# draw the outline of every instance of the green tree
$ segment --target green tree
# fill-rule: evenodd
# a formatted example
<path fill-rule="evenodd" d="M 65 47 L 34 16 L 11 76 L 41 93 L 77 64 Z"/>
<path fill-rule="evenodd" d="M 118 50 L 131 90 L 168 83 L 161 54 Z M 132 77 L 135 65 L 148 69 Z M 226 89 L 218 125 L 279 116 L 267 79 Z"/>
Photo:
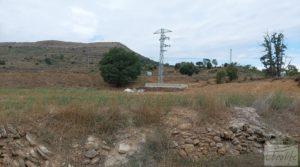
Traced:
<path fill-rule="evenodd" d="M 204 66 L 203 62 L 199 62 L 201 61 L 197 62 L 196 61 L 196 65 L 200 68 L 203 68 Z"/>
<path fill-rule="evenodd" d="M 137 79 L 138 75 L 142 74 L 141 73 L 141 66 L 139 60 L 139 59 L 135 53 L 124 49 L 122 48 L 114 48 L 109 51 L 109 52 L 105 54 L 103 58 L 99 63 L 99 68 L 101 72 L 101 74 L 104 80 L 105 81 L 111 84 L 120 87 L 118 86 L 123 86 Z"/>
<path fill-rule="evenodd" d="M 181 63 L 176 63 L 174 67 L 176 69 L 174 70 L 179 70 L 181 66 Z"/>
<path fill-rule="evenodd" d="M 215 67 L 218 65 L 218 61 L 215 59 L 214 60 L 213 58 L 212 63 Z"/>
<path fill-rule="evenodd" d="M 287 48 L 285 44 L 284 43 L 284 35 L 281 33 L 273 33 L 271 36 L 267 33 L 264 37 L 264 41 L 262 45 L 265 49 L 264 52 L 266 53 L 260 59 L 264 66 L 265 66 L 267 75 L 271 76 L 272 77 L 276 76 L 280 77 L 281 75 L 283 63 L 283 57 Z M 274 53 L 273 51 L 274 49 Z"/>
<path fill-rule="evenodd" d="M 194 64 L 192 63 L 185 62 L 181 63 L 181 65 L 180 70 L 179 70 L 181 74 L 185 75 L 192 76 L 197 70 Z"/>
<path fill-rule="evenodd" d="M 274 47 L 275 60 L 276 72 L 277 76 L 279 77 L 281 76 L 283 61 L 283 56 L 285 55 L 285 51 L 287 48 L 285 44 L 284 43 L 284 35 L 282 33 L 276 34 L 278 33 L 274 33 L 272 36 L 272 40 Z"/>
<path fill-rule="evenodd" d="M 234 65 L 230 65 L 226 68 L 226 72 L 229 79 L 231 81 L 238 79 L 238 70 Z"/>
<path fill-rule="evenodd" d="M 207 69 L 211 69 L 212 68 L 212 64 L 213 63 L 209 62 L 207 64 Z"/>

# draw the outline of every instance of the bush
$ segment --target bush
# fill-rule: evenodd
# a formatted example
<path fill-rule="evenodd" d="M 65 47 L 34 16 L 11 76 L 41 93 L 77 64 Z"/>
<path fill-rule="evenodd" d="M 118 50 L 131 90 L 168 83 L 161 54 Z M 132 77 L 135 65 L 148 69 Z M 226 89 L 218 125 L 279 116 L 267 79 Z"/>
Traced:
<path fill-rule="evenodd" d="M 141 66 L 139 60 L 137 56 L 134 52 L 128 51 L 122 48 L 114 48 L 109 51 L 109 52 L 105 54 L 103 58 L 99 63 L 99 68 L 101 72 L 101 74 L 105 82 L 107 82 L 116 86 L 123 86 L 137 79 L 138 75 L 140 75 L 141 71 Z"/>
<path fill-rule="evenodd" d="M 286 72 L 288 76 L 294 76 L 298 74 L 298 70 L 296 66 L 292 65 L 288 65 Z"/>
<path fill-rule="evenodd" d="M 52 65 L 53 63 L 51 59 L 49 58 L 45 58 L 44 60 L 47 65 Z"/>
<path fill-rule="evenodd" d="M 180 70 L 179 70 L 181 74 L 191 76 L 196 72 L 196 68 L 194 64 L 192 63 L 182 63 L 180 67 Z"/>
<path fill-rule="evenodd" d="M 7 63 L 3 60 L 0 60 L 0 65 L 5 65 Z"/>
<path fill-rule="evenodd" d="M 216 77 L 216 83 L 219 84 L 223 83 L 226 76 L 226 72 L 223 70 L 221 70 L 217 72 Z"/>
<path fill-rule="evenodd" d="M 232 81 L 238 79 L 238 70 L 235 66 L 231 65 L 226 68 L 227 75 L 230 81 Z"/>

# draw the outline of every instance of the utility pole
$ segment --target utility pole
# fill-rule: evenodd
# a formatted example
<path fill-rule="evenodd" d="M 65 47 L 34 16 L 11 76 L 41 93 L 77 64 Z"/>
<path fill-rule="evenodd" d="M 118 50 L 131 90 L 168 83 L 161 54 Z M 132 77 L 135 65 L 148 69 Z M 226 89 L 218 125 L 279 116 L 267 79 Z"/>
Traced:
<path fill-rule="evenodd" d="M 232 64 L 232 49 L 230 49 L 230 64 Z"/>
<path fill-rule="evenodd" d="M 161 35 L 159 40 L 160 42 L 160 53 L 159 64 L 158 79 L 158 83 L 163 83 L 163 73 L 164 69 L 163 71 L 164 57 L 164 52 L 168 51 L 164 48 L 169 47 L 171 46 L 166 44 L 165 45 L 165 40 L 170 40 L 170 38 L 166 36 L 166 32 L 167 33 L 173 32 L 170 30 L 164 29 L 160 29 L 153 34 L 159 34 Z"/>

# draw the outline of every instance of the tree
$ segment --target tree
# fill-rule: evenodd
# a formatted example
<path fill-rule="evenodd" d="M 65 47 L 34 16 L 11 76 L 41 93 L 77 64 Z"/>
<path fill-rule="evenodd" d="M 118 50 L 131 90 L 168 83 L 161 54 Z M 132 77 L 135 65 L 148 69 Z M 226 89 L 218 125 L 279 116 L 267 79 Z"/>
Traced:
<path fill-rule="evenodd" d="M 298 74 L 298 70 L 296 66 L 292 65 L 288 65 L 287 68 L 286 72 L 288 76 L 293 76 L 297 74 Z"/>
<path fill-rule="evenodd" d="M 203 61 L 204 66 L 207 67 L 207 64 L 211 62 L 210 59 L 204 58 Z"/>
<path fill-rule="evenodd" d="M 181 63 L 176 63 L 174 68 L 176 69 L 174 70 L 179 70 L 181 66 Z"/>
<path fill-rule="evenodd" d="M 213 59 L 212 62 L 212 64 L 216 67 L 218 64 L 217 60 L 215 59 Z"/>
<path fill-rule="evenodd" d="M 207 69 L 211 69 L 212 68 L 212 64 L 213 63 L 209 62 L 207 64 Z"/>
<path fill-rule="evenodd" d="M 267 75 L 271 76 L 272 77 L 276 76 L 280 77 L 281 76 L 283 61 L 283 56 L 285 55 L 285 51 L 287 48 L 285 44 L 284 43 L 284 35 L 281 33 L 273 33 L 271 36 L 267 33 L 264 37 L 264 41 L 262 45 L 265 49 L 264 52 L 266 53 L 260 59 L 264 66 L 265 66 Z M 274 49 L 274 53 L 273 51 Z"/>
<path fill-rule="evenodd" d="M 274 54 L 275 52 L 275 57 L 276 73 L 279 78 L 281 76 L 283 61 L 283 56 L 285 55 L 285 51 L 287 48 L 285 44 L 284 43 L 284 35 L 282 33 L 276 34 L 278 33 L 274 33 L 272 36 L 273 43 L 275 51 Z"/>
<path fill-rule="evenodd" d="M 238 79 L 238 70 L 234 65 L 230 65 L 226 68 L 226 72 L 229 79 L 231 81 Z"/>
<path fill-rule="evenodd" d="M 203 68 L 204 67 L 204 63 L 199 61 L 200 62 L 196 62 L 196 64 L 199 68 Z"/>
<path fill-rule="evenodd" d="M 185 62 L 181 63 L 181 65 L 180 70 L 179 70 L 181 74 L 191 76 L 195 73 L 197 69 L 196 68 L 194 64 L 192 63 Z"/>
<path fill-rule="evenodd" d="M 105 81 L 113 85 L 118 86 L 122 86 L 126 85 L 130 82 L 136 80 L 138 76 L 141 72 L 141 66 L 139 60 L 139 59 L 135 53 L 124 49 L 122 48 L 112 48 L 108 53 L 104 54 L 104 55 L 103 59 L 99 62 L 99 68 L 101 72 L 101 74 L 104 80 Z"/>

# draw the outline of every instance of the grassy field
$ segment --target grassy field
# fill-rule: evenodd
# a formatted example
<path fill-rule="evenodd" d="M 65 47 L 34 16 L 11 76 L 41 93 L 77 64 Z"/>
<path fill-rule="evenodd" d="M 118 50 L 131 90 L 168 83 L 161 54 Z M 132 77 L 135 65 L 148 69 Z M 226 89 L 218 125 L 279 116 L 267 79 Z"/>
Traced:
<path fill-rule="evenodd" d="M 57 150 L 61 152 L 67 150 L 71 147 L 70 142 L 71 139 L 83 140 L 87 135 L 96 134 L 109 141 L 113 142 L 116 132 L 127 127 L 158 127 L 161 123 L 161 118 L 174 108 L 184 108 L 196 111 L 198 116 L 197 121 L 199 126 L 206 124 L 218 123 L 221 121 L 226 122 L 230 108 L 236 106 L 244 106 L 253 107 L 257 109 L 260 115 L 275 126 L 284 130 L 289 129 L 290 134 L 299 134 L 300 132 L 296 129 L 291 128 L 291 126 L 299 126 L 300 121 L 300 92 L 296 82 L 287 80 L 289 81 L 262 81 L 242 84 L 236 83 L 220 85 L 193 85 L 184 92 L 147 92 L 140 94 L 135 94 L 125 93 L 119 90 L 105 91 L 87 88 L 7 88 L 0 88 L 0 123 L 11 123 L 18 126 L 22 126 L 25 129 L 32 129 L 39 135 L 42 140 L 50 145 L 55 145 Z M 280 126 L 288 122 L 294 124 L 290 126 Z M 195 163 L 187 162 L 187 164 L 195 165 Z M 167 166 L 177 166 L 175 165 L 164 165 Z"/>

